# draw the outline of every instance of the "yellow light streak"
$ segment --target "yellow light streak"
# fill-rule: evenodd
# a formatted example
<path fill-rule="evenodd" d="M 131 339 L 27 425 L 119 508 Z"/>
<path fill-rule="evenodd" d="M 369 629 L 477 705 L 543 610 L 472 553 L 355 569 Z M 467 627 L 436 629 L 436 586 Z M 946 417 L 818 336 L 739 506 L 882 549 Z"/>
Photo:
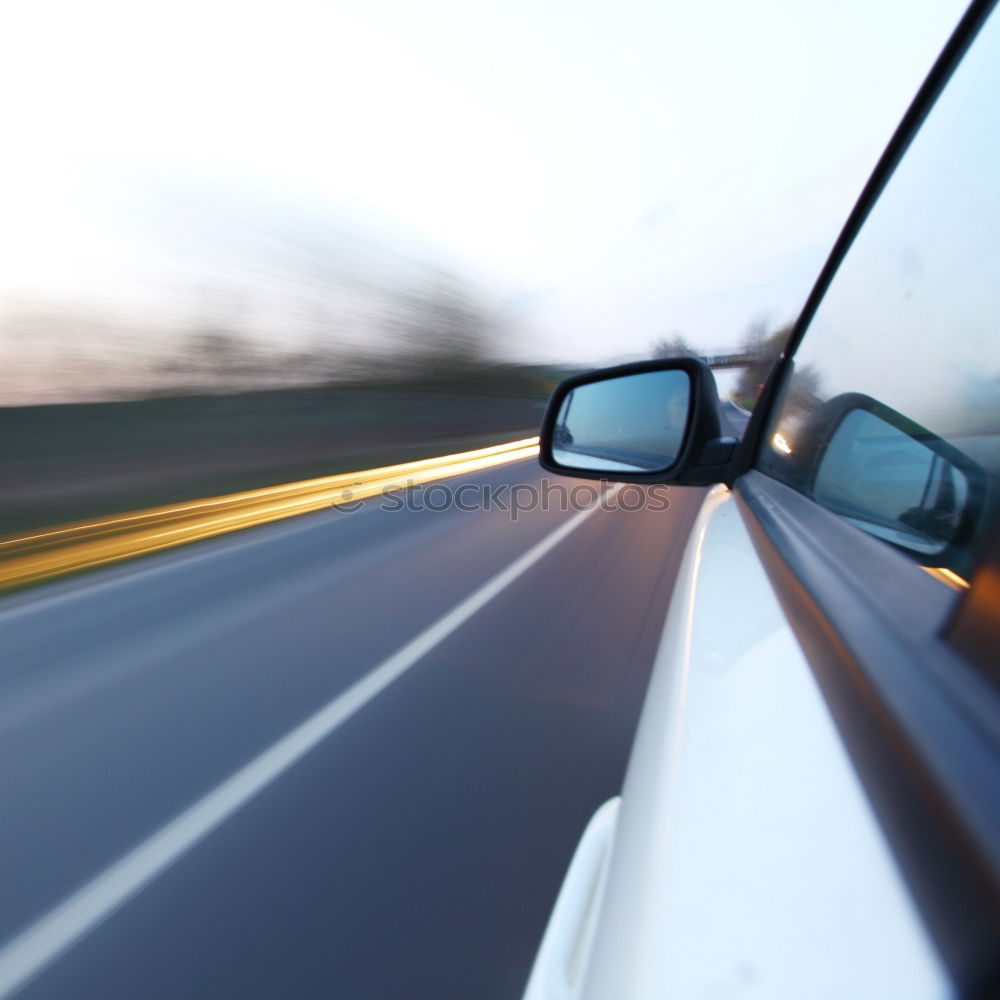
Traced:
<path fill-rule="evenodd" d="M 163 550 L 349 502 L 363 500 L 383 493 L 538 456 L 538 438 L 530 438 L 461 453 L 304 481 L 133 512 L 104 519 L 96 519 L 0 540 L 0 587 L 14 587 Z"/>
<path fill-rule="evenodd" d="M 956 590 L 962 591 L 970 588 L 970 583 L 960 576 L 952 571 L 942 567 L 933 567 L 921 566 L 920 568 L 935 578 Z"/>

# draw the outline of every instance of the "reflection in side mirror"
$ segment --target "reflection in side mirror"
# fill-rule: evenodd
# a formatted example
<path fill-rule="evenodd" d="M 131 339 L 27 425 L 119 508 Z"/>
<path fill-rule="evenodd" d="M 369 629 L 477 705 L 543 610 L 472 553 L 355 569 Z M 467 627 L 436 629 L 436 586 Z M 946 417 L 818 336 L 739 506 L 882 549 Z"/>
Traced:
<path fill-rule="evenodd" d="M 687 429 L 691 395 L 691 379 L 685 370 L 643 372 L 610 378 L 578 386 L 567 393 L 557 416 L 552 435 L 552 458 L 567 469 L 616 472 L 660 472 L 673 465 L 681 451 Z"/>
<path fill-rule="evenodd" d="M 857 408 L 847 413 L 829 440 L 816 471 L 813 489 L 816 500 L 867 532 L 924 557 L 940 554 L 954 541 L 969 508 L 972 485 L 965 471 L 941 452 L 948 446 L 926 434 L 927 441 L 913 436 L 867 409 Z"/>

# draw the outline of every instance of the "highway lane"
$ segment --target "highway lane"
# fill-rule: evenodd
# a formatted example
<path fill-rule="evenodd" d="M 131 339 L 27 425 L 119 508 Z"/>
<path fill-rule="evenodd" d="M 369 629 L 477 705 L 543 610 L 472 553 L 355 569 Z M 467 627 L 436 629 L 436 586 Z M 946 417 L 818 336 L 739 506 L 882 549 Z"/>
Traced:
<path fill-rule="evenodd" d="M 669 510 L 596 511 L 425 654 L 398 678 L 18 992 L 23 997 L 518 997 L 575 842 L 594 808 L 618 790 L 676 568 L 702 491 L 671 489 Z M 0 832 L 0 937 L 10 939 L 247 764 L 571 519 L 574 511 L 534 509 L 512 519 L 506 510 L 387 510 L 371 500 L 355 513 L 327 511 L 0 601 Z M 449 487 L 539 483 L 541 472 L 529 461 L 452 481 Z"/>
<path fill-rule="evenodd" d="M 720 400 L 720 415 L 723 434 L 737 438 L 741 438 L 750 417 L 749 413 L 729 400 Z"/>

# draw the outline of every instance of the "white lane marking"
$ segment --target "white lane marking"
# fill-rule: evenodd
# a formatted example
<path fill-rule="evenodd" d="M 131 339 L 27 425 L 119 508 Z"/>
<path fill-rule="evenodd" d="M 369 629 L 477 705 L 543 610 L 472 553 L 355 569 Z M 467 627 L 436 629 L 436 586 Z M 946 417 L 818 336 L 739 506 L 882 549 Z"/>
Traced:
<path fill-rule="evenodd" d="M 580 511 L 332 701 L 19 934 L 0 950 L 0 1000 L 10 997 L 269 785 L 547 554 L 601 506 L 598 502 Z"/>

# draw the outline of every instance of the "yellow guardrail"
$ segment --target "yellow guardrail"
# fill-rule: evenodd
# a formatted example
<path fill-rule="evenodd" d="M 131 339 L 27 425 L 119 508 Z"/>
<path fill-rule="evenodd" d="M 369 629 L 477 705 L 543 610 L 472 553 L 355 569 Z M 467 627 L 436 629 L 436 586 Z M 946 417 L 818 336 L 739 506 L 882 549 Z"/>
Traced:
<path fill-rule="evenodd" d="M 537 456 L 538 438 L 529 438 L 461 453 L 159 507 L 51 528 L 0 540 L 0 588 L 10 588 L 170 548 L 294 516 L 372 497 L 386 492 Z"/>

